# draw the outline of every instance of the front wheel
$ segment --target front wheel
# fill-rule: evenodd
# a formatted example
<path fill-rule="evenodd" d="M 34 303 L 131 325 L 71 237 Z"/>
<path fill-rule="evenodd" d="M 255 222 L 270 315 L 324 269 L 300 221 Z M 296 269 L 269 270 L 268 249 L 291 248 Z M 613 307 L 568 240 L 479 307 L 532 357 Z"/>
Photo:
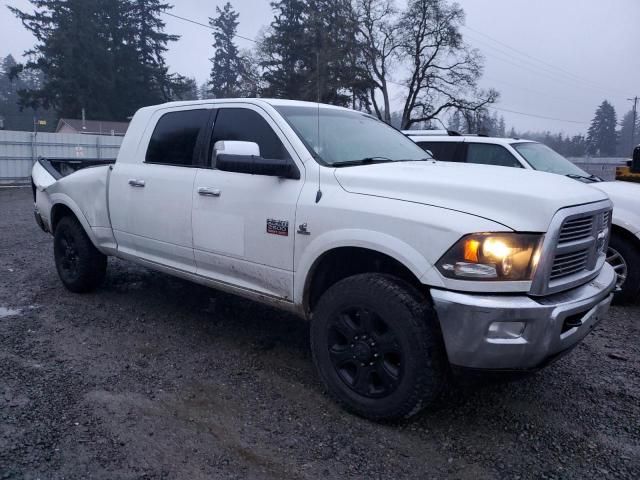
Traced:
<path fill-rule="evenodd" d="M 334 285 L 322 296 L 314 313 L 311 325 L 311 344 L 314 361 L 321 379 L 332 396 L 350 411 L 373 420 L 393 420 L 411 417 L 437 399 L 444 389 L 448 375 L 448 366 L 443 344 L 434 313 L 427 300 L 406 283 L 394 277 L 378 274 L 361 274 L 342 280 Z"/>
<path fill-rule="evenodd" d="M 610 240 L 609 248 L 607 252 L 607 261 L 614 269 L 617 276 L 616 287 L 613 300 L 617 303 L 626 303 L 631 302 L 637 299 L 640 292 L 640 253 L 635 245 L 617 233 L 613 233 Z"/>
<path fill-rule="evenodd" d="M 108 258 L 97 250 L 77 220 L 68 216 L 61 219 L 56 227 L 54 237 L 54 255 L 56 268 L 62 282 L 68 290 L 77 293 L 85 293 L 93 290 L 102 283 L 105 277 Z"/>

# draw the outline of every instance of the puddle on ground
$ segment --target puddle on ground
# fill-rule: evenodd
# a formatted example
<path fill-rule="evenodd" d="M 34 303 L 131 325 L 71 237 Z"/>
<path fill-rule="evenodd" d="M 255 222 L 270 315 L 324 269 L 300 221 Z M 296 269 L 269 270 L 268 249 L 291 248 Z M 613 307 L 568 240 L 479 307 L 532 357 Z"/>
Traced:
<path fill-rule="evenodd" d="M 20 310 L 12 309 L 0 306 L 0 319 L 11 316 L 19 315 L 21 312 Z"/>

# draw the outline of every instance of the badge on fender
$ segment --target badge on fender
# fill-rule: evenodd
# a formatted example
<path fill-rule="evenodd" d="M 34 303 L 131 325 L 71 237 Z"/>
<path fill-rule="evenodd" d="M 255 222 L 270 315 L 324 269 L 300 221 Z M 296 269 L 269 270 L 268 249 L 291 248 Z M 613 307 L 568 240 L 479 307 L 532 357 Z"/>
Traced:
<path fill-rule="evenodd" d="M 266 230 L 267 233 L 282 236 L 288 236 L 289 226 L 289 222 L 284 220 L 267 219 Z"/>

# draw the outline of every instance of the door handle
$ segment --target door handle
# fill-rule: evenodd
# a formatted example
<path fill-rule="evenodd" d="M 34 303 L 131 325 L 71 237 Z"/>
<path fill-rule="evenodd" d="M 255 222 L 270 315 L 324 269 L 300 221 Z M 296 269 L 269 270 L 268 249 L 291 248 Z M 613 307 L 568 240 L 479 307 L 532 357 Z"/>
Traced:
<path fill-rule="evenodd" d="M 198 194 L 202 196 L 220 197 L 221 193 L 219 189 L 203 187 L 199 187 L 201 188 L 198 188 Z"/>
<path fill-rule="evenodd" d="M 133 179 L 129 179 L 128 183 L 129 183 L 130 186 L 135 187 L 144 187 L 145 185 L 145 181 L 143 180 Z"/>

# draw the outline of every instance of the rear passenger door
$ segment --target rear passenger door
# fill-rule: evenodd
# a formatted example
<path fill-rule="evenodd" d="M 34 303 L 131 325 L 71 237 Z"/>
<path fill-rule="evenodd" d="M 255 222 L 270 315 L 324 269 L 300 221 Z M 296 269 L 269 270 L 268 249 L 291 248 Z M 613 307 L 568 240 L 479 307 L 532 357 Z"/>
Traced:
<path fill-rule="evenodd" d="M 490 165 L 509 167 L 523 168 L 521 164 L 516 157 L 503 146 L 495 144 L 466 142 L 466 159 L 467 163 Z"/>
<path fill-rule="evenodd" d="M 195 271 L 191 217 L 193 184 L 195 179 L 198 160 L 198 147 L 211 111 L 205 108 L 176 111 L 159 111 L 150 123 L 150 127 L 144 135 L 137 153 L 133 158 L 118 160 L 111 175 L 110 184 L 111 221 L 119 251 L 155 263 L 190 272 Z"/>

